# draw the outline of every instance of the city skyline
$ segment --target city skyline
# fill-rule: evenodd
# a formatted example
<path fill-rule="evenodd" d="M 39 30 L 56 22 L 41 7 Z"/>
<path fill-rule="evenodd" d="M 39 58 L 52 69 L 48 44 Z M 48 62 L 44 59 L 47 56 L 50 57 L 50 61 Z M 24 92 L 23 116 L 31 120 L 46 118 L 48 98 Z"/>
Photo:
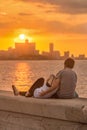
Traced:
<path fill-rule="evenodd" d="M 64 52 L 68 52 L 69 51 L 70 54 L 75 56 L 74 57 L 79 57 L 79 55 L 84 55 L 85 57 L 87 57 L 86 55 L 87 54 L 82 52 L 82 53 L 79 53 L 76 55 L 74 53 L 72 53 L 68 50 L 68 48 L 66 49 L 63 52 L 58 48 L 55 47 L 55 43 L 53 43 L 52 41 L 50 43 L 47 43 L 47 50 L 46 49 L 44 50 L 43 48 L 42 51 L 38 49 L 37 44 L 36 42 L 32 42 L 32 38 L 29 38 L 29 36 L 26 37 L 26 36 L 24 36 L 22 37 L 22 35 L 24 35 L 24 34 L 21 34 L 19 35 L 19 39 L 18 38 L 16 38 L 18 41 L 15 41 L 13 42 L 13 46 L 10 46 L 6 50 L 0 48 L 0 51 L 7 51 L 10 48 L 14 49 L 15 48 L 15 43 L 18 43 L 20 45 L 22 44 L 23 45 L 27 39 L 30 43 L 35 43 L 36 45 L 35 46 L 36 46 L 37 50 L 39 50 L 39 54 L 41 54 L 46 51 L 46 52 L 49 52 L 49 44 L 52 43 L 54 47 L 53 48 L 54 49 L 54 52 L 56 50 L 59 51 L 61 56 L 63 56 L 64 55 Z M 60 43 L 58 43 L 59 45 Z M 18 41 L 20 41 L 18 42 Z M 21 38 L 20 38 L 21 37 Z M 23 38 L 24 37 L 24 38 Z M 56 48 L 56 49 L 55 48 Z"/>
<path fill-rule="evenodd" d="M 63 60 L 69 57 L 71 57 L 75 59 L 80 59 L 78 60 L 82 59 L 81 60 L 87 59 L 87 56 L 86 58 L 85 54 L 80 54 L 76 57 L 75 55 L 70 53 L 68 50 L 63 52 L 65 53 L 63 54 L 62 56 L 60 52 L 61 50 L 54 49 L 54 43 L 50 42 L 52 43 L 49 43 L 49 51 L 42 51 L 42 53 L 39 52 L 41 51 L 36 49 L 36 44 L 35 42 L 31 42 L 27 39 L 23 42 L 25 43 L 15 42 L 15 46 L 14 48 L 10 47 L 9 46 L 8 50 L 4 51 L 6 50 L 0 50 L 0 60 L 6 60 L 4 59 L 9 60 L 9 59 L 14 60 L 18 59 L 20 60 L 24 59 L 27 60 L 25 59 L 30 60 L 42 60 L 40 59 L 45 60 L 49 60 L 47 59 L 54 60 Z"/>
<path fill-rule="evenodd" d="M 5 50 L 9 48 L 7 47 L 12 47 L 14 46 L 14 42 L 16 39 L 18 43 L 19 41 L 18 37 L 22 34 L 26 36 L 28 38 L 37 43 L 37 49 L 41 51 L 48 51 L 48 47 L 50 42 L 53 42 L 55 45 L 55 49 L 57 49 L 61 50 L 61 55 L 63 55 L 63 52 L 68 50 L 77 57 L 80 54 L 84 54 L 87 56 L 87 29 L 87 1 L 85 0 L 63 0 L 65 1 L 57 0 L 41 0 L 43 1 L 37 0 L 10 0 L 6 1 L 0 0 L 0 50 Z M 22 38 L 21 41 L 23 40 Z"/>

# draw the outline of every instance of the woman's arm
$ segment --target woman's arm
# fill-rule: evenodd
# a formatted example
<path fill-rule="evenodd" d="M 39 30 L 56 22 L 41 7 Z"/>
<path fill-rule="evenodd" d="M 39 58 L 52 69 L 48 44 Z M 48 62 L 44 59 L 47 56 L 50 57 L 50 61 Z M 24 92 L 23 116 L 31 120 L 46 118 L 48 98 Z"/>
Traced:
<path fill-rule="evenodd" d="M 51 92 L 57 88 L 59 87 L 59 85 L 60 79 L 56 78 L 58 79 L 54 79 L 51 87 L 49 87 L 49 89 L 45 91 L 44 91 L 39 95 L 42 96 L 43 96 L 49 93 L 50 92 Z"/>

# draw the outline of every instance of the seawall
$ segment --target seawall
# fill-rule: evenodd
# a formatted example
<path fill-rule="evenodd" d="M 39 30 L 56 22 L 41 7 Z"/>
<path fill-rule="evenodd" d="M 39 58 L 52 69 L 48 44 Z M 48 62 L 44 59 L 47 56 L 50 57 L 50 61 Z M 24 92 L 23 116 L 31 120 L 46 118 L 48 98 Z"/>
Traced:
<path fill-rule="evenodd" d="M 27 98 L 20 96 L 14 96 L 12 92 L 0 91 L 0 130 L 87 130 L 87 99 L 80 98 L 76 99 L 43 99 Z"/>

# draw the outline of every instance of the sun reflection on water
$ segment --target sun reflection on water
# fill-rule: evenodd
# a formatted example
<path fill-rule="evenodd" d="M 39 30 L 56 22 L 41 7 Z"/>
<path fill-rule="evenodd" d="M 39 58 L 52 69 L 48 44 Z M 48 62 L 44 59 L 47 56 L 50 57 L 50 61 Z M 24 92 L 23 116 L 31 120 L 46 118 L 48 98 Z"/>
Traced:
<path fill-rule="evenodd" d="M 14 82 L 15 86 L 16 85 L 19 90 L 24 91 L 28 90 L 30 87 L 31 86 L 27 86 L 33 83 L 32 82 L 32 81 L 30 77 L 31 77 L 32 73 L 31 69 L 29 65 L 29 64 L 22 62 L 20 63 L 19 63 L 16 65 L 15 72 L 14 72 L 16 80 Z M 28 85 L 28 83 L 29 83 L 29 84 Z"/>

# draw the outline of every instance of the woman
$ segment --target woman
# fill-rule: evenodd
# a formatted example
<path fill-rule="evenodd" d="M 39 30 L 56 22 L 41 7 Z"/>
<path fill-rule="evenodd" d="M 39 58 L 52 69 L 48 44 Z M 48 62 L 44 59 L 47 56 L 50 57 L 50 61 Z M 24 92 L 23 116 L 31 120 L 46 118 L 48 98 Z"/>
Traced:
<path fill-rule="evenodd" d="M 54 75 L 50 75 L 50 76 L 47 80 L 45 84 L 44 82 L 44 78 L 39 78 L 31 87 L 27 92 L 23 92 L 19 91 L 18 90 L 13 84 L 12 87 L 14 94 L 14 95 L 18 96 L 16 95 L 21 95 L 27 97 L 32 97 L 32 96 L 36 98 L 49 98 L 53 96 L 56 92 L 58 90 L 58 86 L 55 86 L 53 85 L 55 81 L 55 76 Z"/>

